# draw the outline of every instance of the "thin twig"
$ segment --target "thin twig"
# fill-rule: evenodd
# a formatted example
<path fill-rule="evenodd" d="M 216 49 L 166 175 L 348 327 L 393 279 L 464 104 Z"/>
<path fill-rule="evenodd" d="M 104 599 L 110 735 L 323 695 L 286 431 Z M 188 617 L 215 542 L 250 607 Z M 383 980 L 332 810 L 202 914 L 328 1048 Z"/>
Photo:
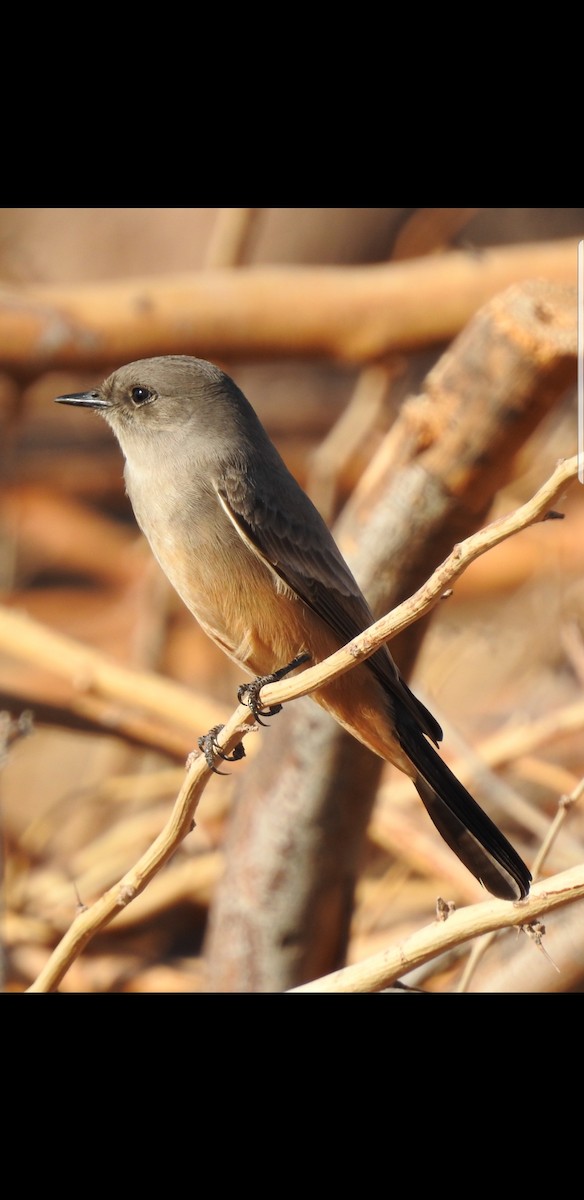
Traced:
<path fill-rule="evenodd" d="M 584 794 L 584 779 L 582 779 L 569 795 L 564 795 L 560 798 L 557 811 L 548 832 L 532 865 L 533 878 L 538 879 L 541 873 L 542 868 L 552 846 L 556 840 L 562 827 L 574 805 L 579 801 Z"/>
<path fill-rule="evenodd" d="M 541 872 L 544 862 L 564 823 L 573 805 L 579 801 L 584 793 L 584 779 L 582 779 L 568 796 L 561 797 L 558 805 L 558 809 L 533 863 L 532 869 L 533 879 L 537 880 Z M 460 980 L 455 991 L 461 993 L 467 991 L 470 981 L 483 957 L 495 938 L 495 932 L 491 932 L 480 939 L 473 947 Z"/>
<path fill-rule="evenodd" d="M 55 988 L 89 941 L 144 890 L 150 881 L 174 853 L 182 841 L 194 827 L 194 815 L 199 799 L 212 772 L 202 755 L 192 761 L 167 823 L 147 851 L 121 880 L 111 888 L 90 907 L 79 913 L 51 956 L 45 967 L 28 990 L 34 992 L 48 992 Z M 241 741 L 245 723 L 253 724 L 253 714 L 243 706 L 239 706 L 222 731 L 221 742 L 227 753 Z"/>

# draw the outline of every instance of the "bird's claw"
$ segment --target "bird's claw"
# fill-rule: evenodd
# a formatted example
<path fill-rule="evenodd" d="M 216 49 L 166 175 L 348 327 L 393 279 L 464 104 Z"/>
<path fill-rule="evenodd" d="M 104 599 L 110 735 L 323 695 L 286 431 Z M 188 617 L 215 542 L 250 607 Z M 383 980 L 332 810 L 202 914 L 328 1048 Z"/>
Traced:
<path fill-rule="evenodd" d="M 265 726 L 266 722 L 262 720 L 259 714 L 261 712 L 263 716 L 273 716 L 282 710 L 282 705 L 275 705 L 267 707 L 262 707 L 259 697 L 261 690 L 264 685 L 275 681 L 274 675 L 267 675 L 265 676 L 260 676 L 251 682 L 240 685 L 237 692 L 238 700 L 241 704 L 244 704 L 250 708 L 258 724 Z"/>
<path fill-rule="evenodd" d="M 261 705 L 259 697 L 264 685 L 280 681 L 299 666 L 308 661 L 311 656 L 307 653 L 302 653 L 285 666 L 277 671 L 267 675 L 259 676 L 251 682 L 240 685 L 237 692 L 239 702 L 248 706 L 251 710 L 257 723 L 265 727 L 266 722 L 261 720 L 260 713 L 264 716 L 272 717 L 281 711 L 283 705 L 279 704 L 266 707 Z"/>
<path fill-rule="evenodd" d="M 241 742 L 236 745 L 231 755 L 225 754 L 218 744 L 217 740 L 217 736 L 224 726 L 220 724 L 211 728 L 208 733 L 198 738 L 198 748 L 203 754 L 208 767 L 215 773 L 219 775 L 226 775 L 230 773 L 220 771 L 214 764 L 214 759 L 216 755 L 223 760 L 229 762 L 233 762 L 241 760 L 245 755 L 245 750 Z"/>

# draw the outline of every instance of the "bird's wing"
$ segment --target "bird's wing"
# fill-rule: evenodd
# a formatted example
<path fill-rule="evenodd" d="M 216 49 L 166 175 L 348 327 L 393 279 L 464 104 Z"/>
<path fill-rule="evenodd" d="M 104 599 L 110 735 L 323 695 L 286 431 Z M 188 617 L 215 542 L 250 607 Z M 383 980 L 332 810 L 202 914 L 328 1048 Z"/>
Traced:
<path fill-rule="evenodd" d="M 310 500 L 285 473 L 271 480 L 269 495 L 255 480 L 253 489 L 242 484 L 241 470 L 225 471 L 217 487 L 217 494 L 224 510 L 241 536 L 250 548 L 279 579 L 289 589 L 326 623 L 339 639 L 339 645 L 346 644 L 374 622 L 374 617 L 327 527 Z M 413 694 L 403 680 L 387 648 L 383 647 L 366 661 L 385 689 L 392 708 L 394 699 L 399 700 L 435 743 L 442 739 L 442 730 L 433 716 Z"/>

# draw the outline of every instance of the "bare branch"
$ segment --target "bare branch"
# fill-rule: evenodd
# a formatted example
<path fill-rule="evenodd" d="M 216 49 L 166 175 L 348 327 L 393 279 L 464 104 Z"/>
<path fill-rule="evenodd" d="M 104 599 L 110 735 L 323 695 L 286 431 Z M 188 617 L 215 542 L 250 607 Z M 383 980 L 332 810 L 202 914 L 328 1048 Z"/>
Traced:
<path fill-rule="evenodd" d="M 256 360 L 261 357 L 325 357 L 345 363 L 371 364 L 396 351 L 445 342 L 458 333 L 481 305 L 511 284 L 535 278 L 573 286 L 576 274 L 577 240 L 498 247 L 477 254 L 459 251 L 384 265 L 348 268 L 269 267 L 205 270 L 200 273 L 93 283 L 82 286 L 53 285 L 2 289 L 0 320 L 0 366 L 24 376 L 50 369 L 95 368 L 155 354 L 190 353 L 214 359 Z"/>
<path fill-rule="evenodd" d="M 509 927 L 528 927 L 540 916 L 584 897 L 584 864 L 535 884 L 526 900 L 512 904 L 497 900 L 491 900 L 453 912 L 444 920 L 436 920 L 432 925 L 415 932 L 403 942 L 365 960 L 315 981 L 289 990 L 293 992 L 375 992 L 388 986 L 409 971 L 452 948 L 483 934 Z"/>
<path fill-rule="evenodd" d="M 105 730 L 123 733 L 126 719 L 119 707 L 114 711 L 113 704 L 130 706 L 159 718 L 174 726 L 186 731 L 221 721 L 225 715 L 224 710 L 206 697 L 201 697 L 191 690 L 151 672 L 140 671 L 119 665 L 97 650 L 79 643 L 63 634 L 55 632 L 26 614 L 0 605 L 0 652 L 11 658 L 50 672 L 70 685 L 69 700 L 72 711 L 101 724 Z M 131 735 L 138 733 L 135 723 L 131 722 Z M 146 736 L 146 727 L 142 726 L 142 733 Z M 173 749 L 177 751 L 176 738 Z"/>
<path fill-rule="evenodd" d="M 28 990 L 38 992 L 49 992 L 57 986 L 73 962 L 92 938 L 145 889 L 149 882 L 174 853 L 181 842 L 194 827 L 194 813 L 211 772 L 202 755 L 192 761 L 168 821 L 158 836 L 146 852 L 123 878 L 90 907 L 81 911 L 54 951 L 44 969 Z M 228 753 L 240 742 L 245 723 L 252 724 L 254 719 L 249 711 L 240 706 L 224 728 L 221 737 L 222 745 Z"/>

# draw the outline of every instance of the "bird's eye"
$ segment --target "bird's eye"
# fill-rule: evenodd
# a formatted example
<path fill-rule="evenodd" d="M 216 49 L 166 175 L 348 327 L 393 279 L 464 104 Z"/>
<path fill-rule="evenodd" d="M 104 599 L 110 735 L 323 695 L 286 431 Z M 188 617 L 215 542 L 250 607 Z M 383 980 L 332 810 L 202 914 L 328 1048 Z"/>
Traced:
<path fill-rule="evenodd" d="M 154 395 L 149 389 L 137 386 L 131 389 L 131 396 L 132 402 L 137 406 L 143 405 L 151 400 Z"/>

